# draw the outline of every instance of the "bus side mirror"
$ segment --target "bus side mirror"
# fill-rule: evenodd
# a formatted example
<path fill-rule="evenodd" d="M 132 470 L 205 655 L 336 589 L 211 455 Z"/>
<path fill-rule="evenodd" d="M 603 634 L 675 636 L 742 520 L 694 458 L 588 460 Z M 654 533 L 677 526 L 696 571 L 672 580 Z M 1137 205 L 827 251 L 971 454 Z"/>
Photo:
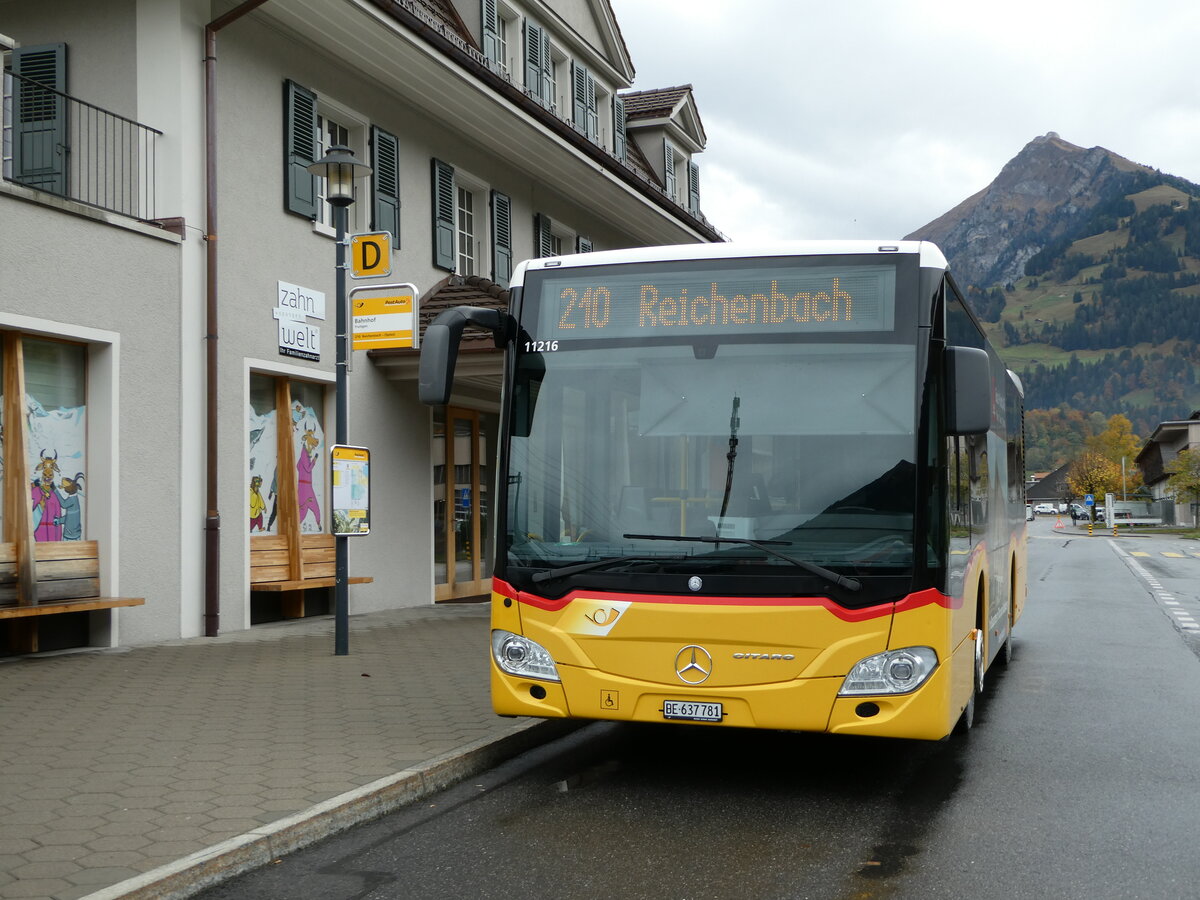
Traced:
<path fill-rule="evenodd" d="M 993 393 L 990 358 L 985 350 L 970 347 L 952 346 L 946 348 L 947 396 L 947 434 L 966 435 L 987 433 L 991 425 Z"/>
<path fill-rule="evenodd" d="M 427 328 L 421 342 L 418 385 L 419 398 L 422 403 L 432 406 L 442 406 L 448 404 L 451 395 L 454 371 L 463 332 L 469 323 L 492 332 L 497 347 L 502 347 L 512 337 L 514 321 L 509 314 L 500 310 L 479 307 L 463 306 L 443 311 Z"/>

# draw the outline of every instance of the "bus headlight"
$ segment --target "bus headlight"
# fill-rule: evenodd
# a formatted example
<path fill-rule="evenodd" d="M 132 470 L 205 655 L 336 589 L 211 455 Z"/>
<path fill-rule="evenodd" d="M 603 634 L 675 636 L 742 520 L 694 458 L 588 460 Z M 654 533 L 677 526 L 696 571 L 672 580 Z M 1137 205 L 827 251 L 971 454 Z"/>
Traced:
<path fill-rule="evenodd" d="M 937 653 L 931 647 L 909 647 L 873 655 L 858 662 L 846 677 L 839 692 L 839 696 L 893 694 L 908 693 L 918 688 L 927 680 L 938 664 Z"/>
<path fill-rule="evenodd" d="M 494 630 L 491 635 L 493 657 L 500 670 L 512 675 L 554 681 L 561 681 L 556 666 L 548 651 L 539 644 L 525 637 L 503 630 Z"/>

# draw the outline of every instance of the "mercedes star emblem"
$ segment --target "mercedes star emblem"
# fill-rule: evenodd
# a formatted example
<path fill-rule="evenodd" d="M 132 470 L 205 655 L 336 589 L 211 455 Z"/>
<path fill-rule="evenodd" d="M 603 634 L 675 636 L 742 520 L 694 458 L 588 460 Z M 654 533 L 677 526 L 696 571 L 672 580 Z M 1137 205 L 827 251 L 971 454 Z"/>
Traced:
<path fill-rule="evenodd" d="M 688 645 L 680 650 L 675 659 L 676 675 L 686 684 L 697 685 L 707 680 L 712 671 L 713 663 L 711 655 L 703 648 L 697 645 Z"/>

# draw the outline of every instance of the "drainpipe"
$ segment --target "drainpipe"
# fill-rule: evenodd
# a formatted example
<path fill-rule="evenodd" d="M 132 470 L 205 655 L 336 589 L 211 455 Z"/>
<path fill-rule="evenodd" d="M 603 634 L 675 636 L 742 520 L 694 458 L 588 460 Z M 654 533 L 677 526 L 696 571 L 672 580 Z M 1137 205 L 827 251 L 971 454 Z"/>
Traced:
<path fill-rule="evenodd" d="M 214 637 L 218 634 L 220 610 L 220 518 L 218 503 L 218 296 L 216 97 L 216 33 L 262 4 L 267 0 L 247 0 L 238 6 L 206 25 L 204 32 L 206 170 L 205 175 L 206 210 L 206 385 L 207 439 L 205 545 L 205 595 L 204 616 L 205 636 Z"/>

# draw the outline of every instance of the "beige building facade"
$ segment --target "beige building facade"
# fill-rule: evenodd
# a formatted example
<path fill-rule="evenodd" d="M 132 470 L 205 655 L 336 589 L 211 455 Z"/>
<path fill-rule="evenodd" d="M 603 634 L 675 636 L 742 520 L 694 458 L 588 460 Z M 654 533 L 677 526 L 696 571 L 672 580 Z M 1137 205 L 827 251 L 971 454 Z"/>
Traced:
<path fill-rule="evenodd" d="M 133 644 L 250 628 L 258 622 L 329 611 L 332 568 L 330 449 L 335 431 L 336 306 L 334 212 L 309 166 L 335 145 L 346 145 L 373 173 L 356 181 L 349 232 L 388 232 L 393 246 L 392 275 L 372 282 L 413 284 L 422 322 L 456 303 L 504 306 L 511 267 L 523 257 L 724 239 L 701 213 L 699 155 L 706 139 L 690 86 L 632 91 L 635 71 L 608 0 L 253 0 L 247 3 L 143 0 L 0 0 L 0 47 L 5 55 L 4 176 L 0 183 L 0 321 L 4 408 L 3 542 L 9 585 L 0 595 L 0 653 Z M 371 534 L 350 539 L 351 613 L 474 598 L 486 590 L 490 548 L 488 495 L 499 420 L 500 353 L 479 341 L 465 352 L 452 406 L 432 412 L 417 402 L 415 350 L 355 351 L 348 376 L 348 442 L 371 450 Z"/>

